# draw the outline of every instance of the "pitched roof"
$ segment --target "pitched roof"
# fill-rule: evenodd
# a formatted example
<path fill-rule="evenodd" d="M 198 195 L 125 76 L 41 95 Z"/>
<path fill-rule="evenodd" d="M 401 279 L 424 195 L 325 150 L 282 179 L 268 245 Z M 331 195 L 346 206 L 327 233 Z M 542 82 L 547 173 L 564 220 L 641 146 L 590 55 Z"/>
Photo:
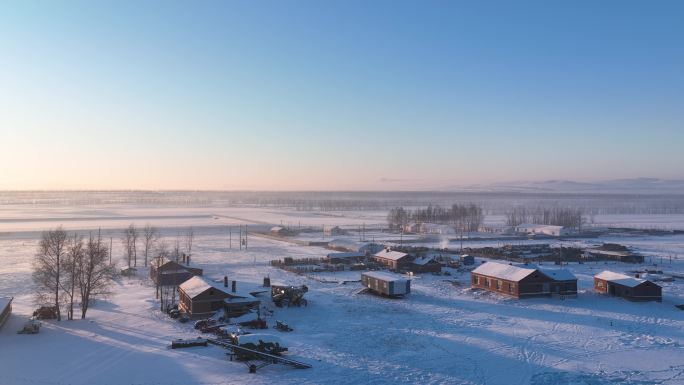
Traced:
<path fill-rule="evenodd" d="M 431 261 L 435 261 L 434 257 L 430 256 L 423 256 L 425 257 L 420 257 L 415 259 L 412 263 L 416 265 L 425 265 L 431 262 Z"/>
<path fill-rule="evenodd" d="M 199 276 L 194 276 L 181 284 L 179 288 L 187 295 L 191 298 L 195 297 L 207 290 L 211 288 L 214 288 L 218 290 L 227 294 L 229 293 L 230 289 L 211 281 Z"/>
<path fill-rule="evenodd" d="M 560 281 L 577 280 L 576 276 L 567 269 L 541 269 L 540 267 L 539 271 L 550 278 L 555 279 L 553 280 Z"/>
<path fill-rule="evenodd" d="M 594 277 L 600 279 L 621 285 L 629 287 L 635 287 L 647 281 L 643 279 L 636 278 L 620 273 L 609 271 L 604 271 L 594 276 Z"/>
<path fill-rule="evenodd" d="M 403 276 L 386 272 L 376 271 L 369 271 L 367 272 L 363 272 L 362 275 L 378 279 L 385 281 L 407 281 L 409 280 L 403 277 Z"/>
<path fill-rule="evenodd" d="M 12 302 L 13 298 L 13 297 L 10 298 L 0 297 L 0 312 L 1 312 Z"/>
<path fill-rule="evenodd" d="M 473 273 L 492 277 L 512 281 L 520 281 L 537 270 L 534 268 L 525 268 L 513 265 L 504 264 L 496 262 L 486 262 L 472 271 Z"/>
<path fill-rule="evenodd" d="M 409 255 L 407 254 L 402 252 L 396 251 L 389 251 L 386 249 L 374 254 L 374 256 L 385 259 L 396 261 Z"/>
<path fill-rule="evenodd" d="M 364 253 L 356 252 L 339 252 L 335 253 L 329 253 L 326 258 L 360 258 L 365 256 L 365 254 Z"/>

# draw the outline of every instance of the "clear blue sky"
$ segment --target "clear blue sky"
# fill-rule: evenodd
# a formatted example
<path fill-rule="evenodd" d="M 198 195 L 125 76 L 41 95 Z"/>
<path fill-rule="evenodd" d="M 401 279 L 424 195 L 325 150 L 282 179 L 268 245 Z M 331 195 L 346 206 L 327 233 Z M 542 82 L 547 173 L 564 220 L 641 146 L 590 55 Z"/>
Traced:
<path fill-rule="evenodd" d="M 635 177 L 684 178 L 684 1 L 311 1 L 120 1 L 46 2 L 19 1 L 2 4 L 0 18 L 0 189 L 104 188 L 125 189 L 391 189 L 424 188 L 502 181 L 558 179 L 591 180 Z"/>

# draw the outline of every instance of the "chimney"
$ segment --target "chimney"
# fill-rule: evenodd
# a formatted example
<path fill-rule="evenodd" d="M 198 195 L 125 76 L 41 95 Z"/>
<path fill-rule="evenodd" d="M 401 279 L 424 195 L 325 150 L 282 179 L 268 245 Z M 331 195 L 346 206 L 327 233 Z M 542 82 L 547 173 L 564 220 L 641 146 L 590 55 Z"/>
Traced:
<path fill-rule="evenodd" d="M 186 259 L 187 265 L 188 266 L 190 266 L 190 255 L 187 255 Z"/>
<path fill-rule="evenodd" d="M 635 276 L 635 278 L 640 278 L 640 274 L 638 273 L 636 273 Z"/>
<path fill-rule="evenodd" d="M 270 287 L 270 277 L 264 277 L 263 280 L 263 287 Z"/>
<path fill-rule="evenodd" d="M 228 287 L 228 283 L 227 276 L 224 276 L 224 287 Z"/>
<path fill-rule="evenodd" d="M 237 285 L 237 281 L 233 280 L 232 283 L 232 292 L 235 293 L 236 291 Z"/>
<path fill-rule="evenodd" d="M 181 262 L 184 263 L 185 263 L 186 259 L 185 253 L 182 253 L 181 256 Z"/>

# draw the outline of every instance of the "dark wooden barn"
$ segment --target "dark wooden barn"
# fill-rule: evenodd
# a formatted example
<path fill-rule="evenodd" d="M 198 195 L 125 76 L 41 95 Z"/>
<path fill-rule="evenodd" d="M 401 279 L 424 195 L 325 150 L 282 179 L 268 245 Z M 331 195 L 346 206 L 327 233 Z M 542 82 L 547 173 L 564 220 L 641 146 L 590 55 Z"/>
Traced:
<path fill-rule="evenodd" d="M 236 316 L 259 306 L 260 300 L 254 295 L 266 291 L 262 289 L 259 291 L 249 291 L 239 288 L 240 284 L 236 281 L 229 281 L 225 276 L 222 283 L 210 281 L 203 277 L 195 276 L 180 285 L 178 289 L 180 301 L 179 304 L 179 310 L 191 318 L 204 318 L 209 317 L 219 310 L 223 308 L 228 316 Z"/>
<path fill-rule="evenodd" d="M 150 277 L 156 285 L 165 286 L 175 286 L 180 284 L 195 276 L 202 276 L 204 271 L 200 268 L 194 268 L 189 266 L 189 257 L 186 258 L 184 264 L 163 258 L 153 260 L 150 266 Z"/>
<path fill-rule="evenodd" d="M 629 276 L 624 274 L 608 271 L 604 271 L 594 276 L 594 289 L 596 292 L 624 298 L 633 301 L 662 301 L 662 288 L 658 285 L 650 281 Z"/>
<path fill-rule="evenodd" d="M 563 296 L 577 296 L 577 278 L 569 271 L 562 269 L 541 269 L 532 265 L 513 265 L 494 262 L 486 262 L 471 272 L 471 287 L 482 289 L 501 294 L 518 298 L 558 295 Z"/>

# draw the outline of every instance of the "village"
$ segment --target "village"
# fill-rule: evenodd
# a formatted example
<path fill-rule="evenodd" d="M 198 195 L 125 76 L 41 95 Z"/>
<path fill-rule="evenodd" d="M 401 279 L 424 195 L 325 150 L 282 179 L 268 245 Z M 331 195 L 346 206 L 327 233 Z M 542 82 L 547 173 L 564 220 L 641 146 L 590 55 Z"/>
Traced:
<path fill-rule="evenodd" d="M 619 302 L 652 303 L 666 313 L 682 305 L 680 266 L 614 242 L 603 242 L 591 237 L 591 242 L 579 244 L 572 239 L 557 232 L 529 242 L 497 244 L 501 238 L 489 242 L 490 246 L 480 244 L 487 233 L 480 233 L 470 241 L 456 238 L 447 245 L 414 242 L 424 235 L 401 230 L 397 232 L 367 228 L 355 231 L 358 226 L 325 226 L 318 233 L 313 229 L 297 232 L 282 226 L 254 226 L 254 230 L 239 232 L 238 242 L 228 241 L 234 253 L 250 253 L 255 247 L 263 257 L 260 263 L 235 266 L 227 270 L 215 259 L 209 259 L 201 252 L 207 248 L 199 242 L 194 253 L 152 258 L 149 268 L 122 268 L 117 279 L 127 286 L 136 281 L 148 288 L 146 301 L 156 303 L 147 311 L 164 314 L 169 321 L 182 327 L 175 333 L 168 334 L 166 342 L 171 349 L 194 351 L 212 346 L 226 352 L 228 359 L 245 364 L 247 374 L 261 373 L 268 364 L 316 370 L 317 364 L 308 351 L 301 349 L 301 335 L 312 328 L 312 316 L 320 311 L 329 290 L 344 290 L 352 301 L 373 297 L 388 303 L 365 306 L 421 306 L 428 287 L 431 297 L 450 289 L 458 298 L 468 297 L 470 301 L 512 300 L 524 302 L 544 298 L 569 312 L 582 297 L 599 295 Z M 32 317 L 21 326 L 18 315 L 4 329 L 20 327 L 22 333 L 42 333 L 41 326 L 51 330 L 55 311 L 46 305 L 35 311 Z M 6 298 L 1 301 L 0 323 L 7 323 L 17 299 Z M 217 247 L 226 246 L 224 238 L 199 236 Z M 536 236 L 538 225 L 512 235 L 517 237 Z M 280 245 L 273 249 L 263 254 L 264 245 Z M 20 310 L 29 308 L 31 303 L 19 303 Z M 457 309 L 462 298 L 453 303 Z"/>

